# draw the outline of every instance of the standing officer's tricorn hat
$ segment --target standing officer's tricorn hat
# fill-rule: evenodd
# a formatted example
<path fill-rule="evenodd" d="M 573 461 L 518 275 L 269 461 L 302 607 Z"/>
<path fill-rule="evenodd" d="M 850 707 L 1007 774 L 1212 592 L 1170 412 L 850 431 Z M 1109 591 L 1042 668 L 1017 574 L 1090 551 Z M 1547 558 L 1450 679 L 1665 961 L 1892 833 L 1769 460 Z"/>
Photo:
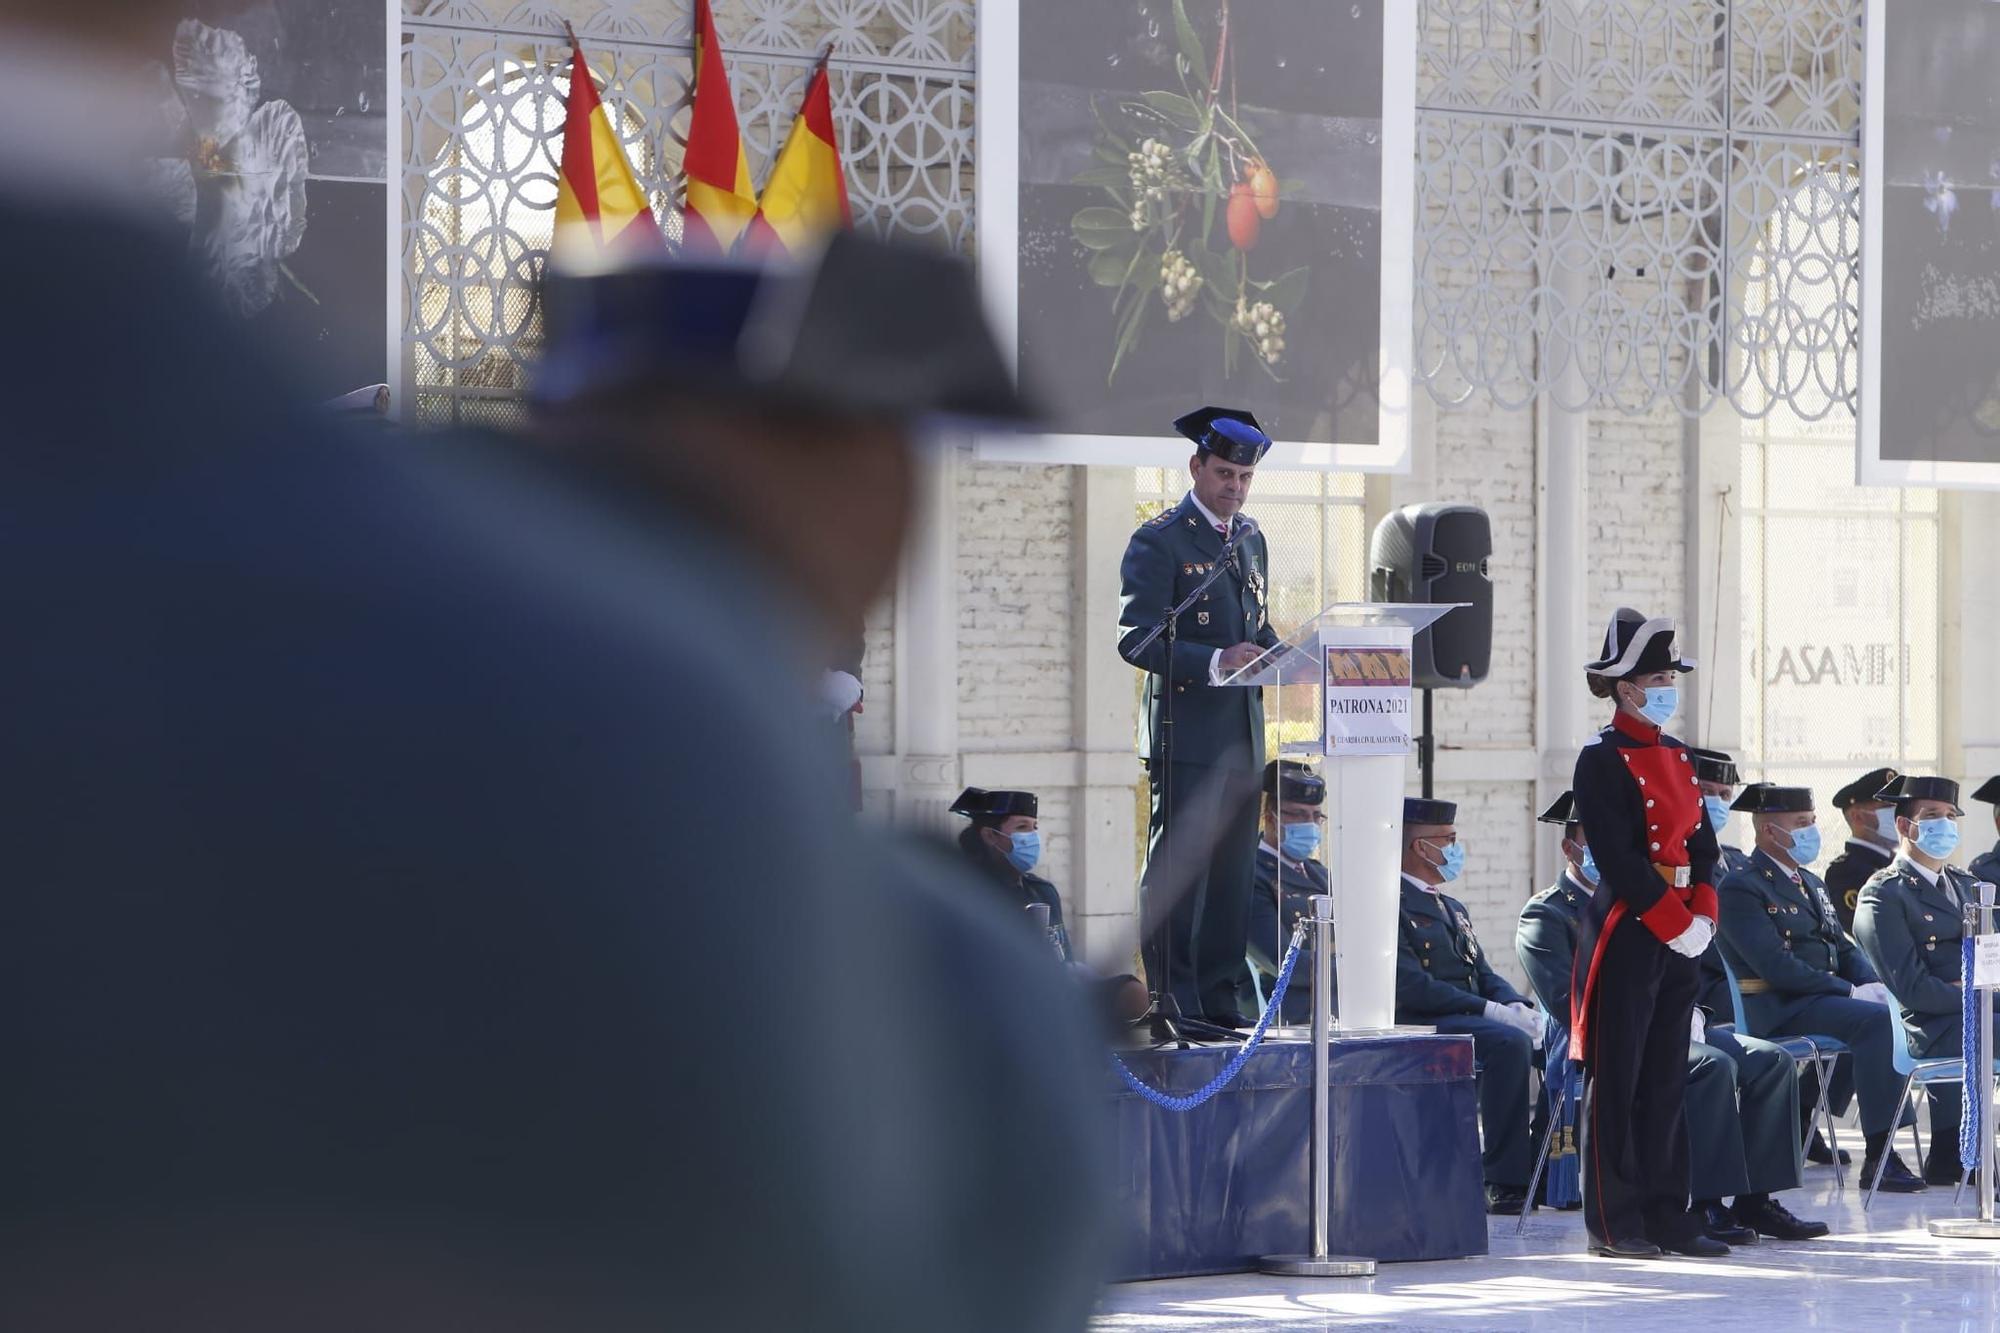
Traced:
<path fill-rule="evenodd" d="M 2000 776 L 1989 779 L 1974 792 L 1972 799 L 1989 804 L 2000 805 Z"/>
<path fill-rule="evenodd" d="M 1269 449 L 1272 442 L 1253 416 L 1247 411 L 1209 406 L 1184 415 L 1173 423 L 1177 431 L 1194 442 L 1201 453 L 1211 454 L 1237 466 L 1255 466 Z"/>
<path fill-rule="evenodd" d="M 1586 665 L 1586 672 L 1596 676 L 1619 679 L 1661 671 L 1692 672 L 1696 662 L 1680 657 L 1675 640 L 1676 622 L 1672 617 L 1648 618 L 1635 610 L 1622 607 L 1615 611 L 1607 627 L 1600 657 Z"/>

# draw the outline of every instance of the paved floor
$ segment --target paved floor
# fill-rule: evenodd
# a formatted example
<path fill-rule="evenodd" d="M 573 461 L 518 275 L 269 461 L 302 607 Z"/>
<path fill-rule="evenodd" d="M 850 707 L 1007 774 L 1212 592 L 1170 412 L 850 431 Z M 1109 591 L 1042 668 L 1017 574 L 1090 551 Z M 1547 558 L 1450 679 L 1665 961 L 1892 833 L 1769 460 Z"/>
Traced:
<path fill-rule="evenodd" d="M 1927 1219 L 1972 1215 L 1977 1207 L 1970 1190 L 1956 1207 L 1949 1188 L 1911 1196 L 1882 1195 L 1865 1215 L 1857 1188 L 1836 1189 L 1831 1168 L 1809 1168 L 1806 1187 L 1782 1197 L 1796 1213 L 1830 1222 L 1835 1233 L 1821 1241 L 1788 1245 L 1766 1240 L 1715 1261 L 1616 1262 L 1585 1255 L 1580 1214 L 1538 1213 L 1520 1238 L 1513 1234 L 1517 1219 L 1490 1219 L 1491 1254 L 1474 1260 L 1382 1266 L 1374 1278 L 1309 1280 L 1244 1275 L 1117 1285 L 1108 1291 L 1093 1333 L 1215 1333 L 1251 1330 L 1442 1330 L 1615 1329 L 1630 1333 L 1702 1323 L 1728 1328 L 1869 1330 L 2000 1328 L 2000 1242 L 1940 1241 L 1927 1234 Z"/>

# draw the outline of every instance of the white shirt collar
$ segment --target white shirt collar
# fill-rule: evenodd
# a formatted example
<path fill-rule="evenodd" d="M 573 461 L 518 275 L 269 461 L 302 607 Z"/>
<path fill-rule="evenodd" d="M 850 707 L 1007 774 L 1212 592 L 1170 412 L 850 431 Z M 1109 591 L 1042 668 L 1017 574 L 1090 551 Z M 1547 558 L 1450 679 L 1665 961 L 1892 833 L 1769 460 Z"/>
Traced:
<path fill-rule="evenodd" d="M 1560 877 L 1580 892 L 1587 896 L 1593 893 L 1592 887 L 1583 881 L 1567 864 Z"/>
<path fill-rule="evenodd" d="M 1886 847 L 1882 844 L 1870 839 L 1851 837 L 1846 840 L 1846 846 L 1850 848 L 1857 848 L 1871 852 L 1878 856 L 1883 856 L 1893 858 L 1897 850 L 1892 846 Z"/>
<path fill-rule="evenodd" d="M 1279 849 L 1275 847 L 1266 840 L 1260 840 L 1260 849 L 1283 863 L 1294 865 L 1298 864 L 1282 854 Z"/>
<path fill-rule="evenodd" d="M 1894 858 L 1897 865 L 1913 871 L 1924 878 L 1928 884 L 1934 887 L 1938 884 L 1942 872 L 1930 870 L 1912 858 L 1900 853 Z"/>
<path fill-rule="evenodd" d="M 1441 887 L 1429 884 L 1406 872 L 1402 876 L 1403 881 L 1420 890 L 1436 896 L 1441 896 Z"/>
<path fill-rule="evenodd" d="M 1195 492 L 1190 489 L 1187 498 L 1205 518 L 1211 528 L 1229 528 L 1233 526 L 1210 511 L 1199 499 Z"/>

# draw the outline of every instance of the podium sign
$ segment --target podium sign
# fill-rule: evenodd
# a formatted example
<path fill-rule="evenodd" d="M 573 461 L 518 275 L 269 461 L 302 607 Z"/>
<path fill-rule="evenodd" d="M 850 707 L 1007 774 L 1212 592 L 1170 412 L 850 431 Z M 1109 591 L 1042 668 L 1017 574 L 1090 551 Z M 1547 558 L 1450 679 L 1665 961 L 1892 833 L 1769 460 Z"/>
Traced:
<path fill-rule="evenodd" d="M 1331 757 L 1408 755 L 1413 747 L 1411 728 L 1412 634 L 1408 626 L 1332 627 L 1322 629 L 1324 721 L 1324 752 Z"/>
<path fill-rule="evenodd" d="M 1312 715 L 1318 735 L 1309 741 L 1282 743 L 1282 753 L 1324 753 L 1328 830 L 1325 857 L 1331 883 L 1341 1031 L 1381 1031 L 1393 1027 L 1400 888 L 1402 806 L 1407 758 L 1411 749 L 1412 636 L 1458 605 L 1362 603 L 1330 606 L 1300 627 L 1291 638 L 1221 682 L 1229 686 L 1315 685 L 1323 695 Z M 1282 739 L 1286 721 L 1280 692 L 1278 724 Z"/>

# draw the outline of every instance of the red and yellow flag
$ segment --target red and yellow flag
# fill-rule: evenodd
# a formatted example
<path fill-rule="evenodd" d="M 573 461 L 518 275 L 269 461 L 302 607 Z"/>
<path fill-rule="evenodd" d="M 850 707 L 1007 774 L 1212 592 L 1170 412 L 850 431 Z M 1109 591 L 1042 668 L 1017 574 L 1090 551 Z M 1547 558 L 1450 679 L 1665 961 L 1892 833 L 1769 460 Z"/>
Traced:
<path fill-rule="evenodd" d="M 665 249 L 663 239 L 602 102 L 580 48 L 572 38 L 573 57 L 558 187 L 553 255 L 558 266 L 576 268 L 599 267 L 608 257 Z"/>
<path fill-rule="evenodd" d="M 799 113 L 769 175 L 747 244 L 754 254 L 798 254 L 820 233 L 853 226 L 832 110 L 826 57 L 824 53 L 808 84 Z"/>
<path fill-rule="evenodd" d="M 696 0 L 693 108 L 685 153 L 686 201 L 683 249 L 692 254 L 728 255 L 756 212 L 756 198 L 738 127 L 722 51 L 708 0 Z"/>

